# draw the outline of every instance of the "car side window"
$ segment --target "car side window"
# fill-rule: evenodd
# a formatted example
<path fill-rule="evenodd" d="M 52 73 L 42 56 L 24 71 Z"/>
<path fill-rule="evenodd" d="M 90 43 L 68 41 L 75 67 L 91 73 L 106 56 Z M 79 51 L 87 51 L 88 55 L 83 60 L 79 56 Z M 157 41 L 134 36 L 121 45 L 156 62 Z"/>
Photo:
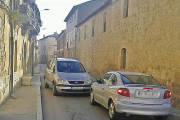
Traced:
<path fill-rule="evenodd" d="M 108 84 L 108 81 L 112 74 L 105 74 L 105 76 L 104 74 L 100 80 L 100 84 Z"/>
<path fill-rule="evenodd" d="M 108 85 L 113 86 L 117 84 L 117 77 L 114 73 L 109 80 Z"/>

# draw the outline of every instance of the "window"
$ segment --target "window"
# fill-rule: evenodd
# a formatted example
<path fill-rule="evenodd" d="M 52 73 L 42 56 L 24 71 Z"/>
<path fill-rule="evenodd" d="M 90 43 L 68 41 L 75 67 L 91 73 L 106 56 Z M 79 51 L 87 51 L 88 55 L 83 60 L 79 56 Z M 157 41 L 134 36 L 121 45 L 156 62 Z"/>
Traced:
<path fill-rule="evenodd" d="M 85 24 L 84 31 L 84 39 L 86 39 L 86 26 Z"/>
<path fill-rule="evenodd" d="M 126 49 L 124 47 L 121 51 L 121 59 L 122 63 L 121 61 L 122 65 L 122 69 L 125 69 L 126 67 Z"/>
<path fill-rule="evenodd" d="M 76 40 L 76 28 L 74 28 L 74 40 Z"/>
<path fill-rule="evenodd" d="M 68 72 L 73 73 L 82 73 L 86 72 L 82 64 L 78 62 L 70 61 L 57 61 L 57 71 L 60 72 L 65 72 L 70 73 Z"/>
<path fill-rule="evenodd" d="M 104 76 L 100 79 L 99 83 L 102 84 L 108 84 L 108 81 L 111 76 L 111 74 L 107 74 L 103 75 Z"/>
<path fill-rule="evenodd" d="M 124 9 L 123 16 L 124 18 L 128 17 L 128 10 L 129 4 L 129 0 L 125 0 L 124 3 Z"/>
<path fill-rule="evenodd" d="M 159 81 L 154 78 L 151 76 L 136 75 L 125 75 L 121 76 L 122 81 L 124 85 L 127 84 L 138 84 L 153 85 L 162 86 Z"/>
<path fill-rule="evenodd" d="M 67 49 L 69 49 L 69 45 L 67 41 Z"/>
<path fill-rule="evenodd" d="M 107 31 L 106 30 L 106 13 L 104 13 L 103 24 L 103 32 Z"/>
<path fill-rule="evenodd" d="M 117 79 L 116 75 L 113 74 L 108 83 L 108 85 L 113 86 L 111 85 L 116 85 L 117 83 Z"/>
<path fill-rule="evenodd" d="M 79 30 L 78 34 L 79 32 L 78 39 L 80 42 L 80 28 Z"/>
<path fill-rule="evenodd" d="M 76 19 L 76 12 L 74 12 L 74 19 Z"/>
<path fill-rule="evenodd" d="M 94 36 L 94 26 L 95 20 L 93 20 L 92 23 L 92 36 Z"/>
<path fill-rule="evenodd" d="M 16 11 L 19 7 L 19 0 L 15 0 L 14 3 L 14 8 Z"/>

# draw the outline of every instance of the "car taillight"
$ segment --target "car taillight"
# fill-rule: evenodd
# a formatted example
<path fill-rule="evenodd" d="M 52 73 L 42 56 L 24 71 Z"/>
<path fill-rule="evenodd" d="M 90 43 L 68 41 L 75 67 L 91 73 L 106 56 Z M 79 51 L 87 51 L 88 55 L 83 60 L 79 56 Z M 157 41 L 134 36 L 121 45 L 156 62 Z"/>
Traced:
<path fill-rule="evenodd" d="M 129 89 L 125 88 L 119 88 L 117 91 L 119 95 L 126 96 L 126 97 L 130 97 Z"/>
<path fill-rule="evenodd" d="M 163 99 L 166 99 L 171 97 L 171 92 L 170 91 L 166 91 L 165 90 Z"/>

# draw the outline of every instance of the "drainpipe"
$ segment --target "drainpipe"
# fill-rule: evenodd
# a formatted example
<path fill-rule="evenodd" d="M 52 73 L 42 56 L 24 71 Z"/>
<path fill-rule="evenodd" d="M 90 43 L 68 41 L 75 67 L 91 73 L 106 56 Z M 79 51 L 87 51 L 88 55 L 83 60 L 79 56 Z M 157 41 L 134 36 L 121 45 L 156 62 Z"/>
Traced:
<path fill-rule="evenodd" d="M 10 36 L 11 34 L 10 41 L 10 45 L 9 43 L 10 47 L 11 51 L 10 50 L 11 55 L 11 59 L 10 57 L 11 62 L 11 66 L 9 67 L 11 67 L 10 72 L 10 85 L 9 89 L 10 93 L 10 96 L 14 98 L 15 96 L 13 94 L 13 64 L 14 66 L 13 61 L 13 59 L 14 55 L 13 57 L 14 43 L 13 33 L 14 27 L 14 23 L 12 22 L 10 22 L 10 27 L 11 31 Z M 15 10 L 14 9 L 14 0 L 11 0 L 11 11 Z"/>

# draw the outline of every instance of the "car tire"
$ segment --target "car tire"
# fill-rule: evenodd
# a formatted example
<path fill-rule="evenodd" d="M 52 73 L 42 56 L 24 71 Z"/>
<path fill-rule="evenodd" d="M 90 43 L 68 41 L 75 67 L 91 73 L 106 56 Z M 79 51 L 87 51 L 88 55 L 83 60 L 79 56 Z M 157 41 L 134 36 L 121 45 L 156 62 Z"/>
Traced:
<path fill-rule="evenodd" d="M 168 116 L 154 116 L 154 120 L 168 120 Z"/>
<path fill-rule="evenodd" d="M 94 97 L 93 90 L 91 90 L 90 95 L 90 103 L 91 105 L 95 105 L 97 103 L 94 101 Z"/>
<path fill-rule="evenodd" d="M 59 95 L 58 94 L 55 83 L 53 83 L 52 87 L 53 91 L 53 95 L 55 96 Z"/>
<path fill-rule="evenodd" d="M 45 88 L 49 88 L 49 86 L 44 78 L 44 84 Z"/>
<path fill-rule="evenodd" d="M 108 108 L 109 112 L 109 116 L 110 120 L 116 120 L 118 118 L 118 114 L 115 109 L 115 107 L 113 101 L 111 101 Z"/>

